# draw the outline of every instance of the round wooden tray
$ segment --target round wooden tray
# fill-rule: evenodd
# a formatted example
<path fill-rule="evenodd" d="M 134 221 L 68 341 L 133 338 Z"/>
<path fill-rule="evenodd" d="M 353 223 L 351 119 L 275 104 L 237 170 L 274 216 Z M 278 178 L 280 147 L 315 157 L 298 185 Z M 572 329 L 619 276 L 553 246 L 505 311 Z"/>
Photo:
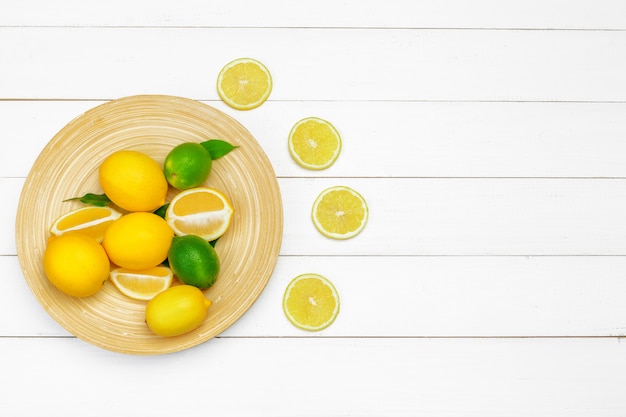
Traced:
<path fill-rule="evenodd" d="M 112 351 L 134 354 L 163 354 L 190 348 L 206 341 L 224 331 L 246 312 L 264 289 L 275 267 L 282 239 L 283 215 L 280 191 L 272 166 L 259 144 L 245 128 L 229 116 L 207 105 L 185 98 L 158 95 L 130 96 L 91 109 L 68 124 L 44 148 L 30 171 L 20 197 L 16 222 L 16 241 L 18 258 L 25 278 L 31 290 L 44 309 L 65 329 L 82 340 Z M 133 149 L 146 153 L 161 164 L 171 148 L 180 143 L 190 141 L 201 142 L 211 139 L 222 139 L 240 147 L 214 162 L 210 177 L 205 184 L 223 191 L 231 198 L 235 211 L 231 227 L 216 245 L 222 268 L 216 284 L 204 293 L 213 302 L 206 321 L 195 331 L 178 337 L 168 338 L 153 335 L 144 323 L 145 302 L 131 299 L 121 294 L 109 280 L 97 295 L 81 299 L 67 296 L 52 286 L 44 275 L 42 261 L 50 225 L 60 215 L 83 204 L 62 201 L 89 193 L 102 193 L 98 178 L 98 167 L 105 157 L 116 150 Z M 177 192 L 171 188 L 169 198 Z"/>

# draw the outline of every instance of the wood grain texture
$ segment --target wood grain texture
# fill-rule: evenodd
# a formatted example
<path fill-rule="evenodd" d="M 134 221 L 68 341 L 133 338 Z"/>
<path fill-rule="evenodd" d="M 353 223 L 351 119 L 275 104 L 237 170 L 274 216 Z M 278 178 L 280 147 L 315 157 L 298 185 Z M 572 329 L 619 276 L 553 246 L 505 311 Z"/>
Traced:
<path fill-rule="evenodd" d="M 219 101 L 204 102 L 233 117 L 250 130 L 269 157 L 278 177 L 511 177 L 626 178 L 626 143 L 623 139 L 626 135 L 626 103 L 412 102 L 271 102 L 249 112 L 235 111 Z M 6 141 L 27 142 L 29 146 L 8 147 L 0 156 L 3 177 L 26 177 L 32 164 L 45 145 L 65 124 L 85 111 L 105 101 L 0 101 L 0 119 Z M 333 122 L 343 137 L 343 152 L 332 168 L 322 171 L 310 171 L 300 168 L 290 157 L 287 148 L 287 137 L 294 123 L 307 116 L 318 116 Z"/>
<path fill-rule="evenodd" d="M 626 333 L 626 308 L 623 297 L 626 286 L 623 277 L 626 260 L 623 256 L 576 257 L 453 257 L 281 256 L 264 292 L 246 314 L 219 336 L 236 338 L 297 337 L 400 337 L 623 337 Z M 0 322 L 0 336 L 36 337 L 40 336 L 63 337 L 72 335 L 48 316 L 33 296 L 24 279 L 15 256 L 0 256 L 0 266 L 5 275 L 4 291 L 0 292 L 0 316 L 8 318 Z M 283 292 L 292 278 L 306 272 L 319 273 L 331 279 L 339 292 L 342 301 L 341 312 L 334 324 L 320 333 L 310 333 L 297 329 L 288 322 L 281 308 Z"/>
<path fill-rule="evenodd" d="M 626 209 L 626 190 L 623 179 L 493 179 L 351 178 L 281 178 L 277 181 L 282 192 L 284 211 L 284 234 L 280 253 L 284 255 L 445 256 L 534 256 L 595 256 L 602 255 L 621 256 L 626 253 L 624 242 L 626 228 L 621 220 Z M 347 241 L 334 241 L 319 234 L 311 222 L 311 207 L 316 196 L 324 189 L 335 185 L 347 185 L 360 192 L 367 200 L 370 210 L 368 224 L 360 235 Z M 19 196 L 23 179 L 3 179 L 0 183 L 8 195 Z M 16 203 L 3 207 L 6 231 L 14 230 L 13 220 L 19 211 Z M 15 255 L 15 243 L 10 236 L 0 240 L 0 254 Z"/>
<path fill-rule="evenodd" d="M 4 393 L 2 407 L 17 417 L 24 417 L 63 410 L 59 415 L 98 416 L 104 410 L 116 415 L 129 415 L 149 410 L 151 415 L 165 417 L 185 411 L 206 412 L 210 409 L 225 416 L 320 416 L 353 415 L 374 417 L 389 413 L 409 416 L 414 414 L 519 417 L 551 414 L 585 417 L 590 414 L 615 417 L 621 416 L 626 405 L 622 389 L 626 383 L 625 344 L 609 339 L 363 339 L 262 338 L 258 339 L 215 339 L 187 351 L 159 357 L 131 357 L 105 351 L 72 339 L 0 339 L 0 351 L 20 352 L 18 358 L 2 354 L 0 361 L 3 371 L 0 381 Z M 39 401 L 32 401 L 32 386 L 42 386 L 37 380 L 42 368 L 55 377 L 56 386 L 38 392 Z M 191 401 L 176 394 L 180 380 L 185 382 L 185 393 L 198 401 Z"/>
<path fill-rule="evenodd" d="M 219 70 L 234 58 L 248 56 L 258 59 L 266 65 L 276 79 L 268 101 L 370 101 L 626 101 L 626 86 L 623 80 L 626 64 L 621 57 L 626 49 L 626 32 L 620 31 L 426 30 L 405 29 L 385 30 L 364 29 L 204 28 L 161 29 L 157 28 L 82 28 L 64 27 L 44 28 L 0 27 L 0 55 L 13 64 L 0 67 L 0 90 L 4 98 L 86 99 L 111 99 L 138 94 L 167 94 L 205 100 L 218 100 L 215 83 Z M 94 78 L 94 71 L 105 69 L 101 76 Z"/>

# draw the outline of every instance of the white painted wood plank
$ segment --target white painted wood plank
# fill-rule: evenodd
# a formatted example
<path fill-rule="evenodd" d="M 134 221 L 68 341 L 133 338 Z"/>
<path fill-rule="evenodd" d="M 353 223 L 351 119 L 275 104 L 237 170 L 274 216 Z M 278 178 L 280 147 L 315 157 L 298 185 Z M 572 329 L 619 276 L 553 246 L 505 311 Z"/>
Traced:
<path fill-rule="evenodd" d="M 626 269 L 626 257 L 308 257 L 281 257 L 270 281 L 258 300 L 245 315 L 221 336 L 228 337 L 534 337 L 626 336 L 626 307 L 623 301 L 626 285 L 623 276 Z M 0 336 L 69 336 L 68 332 L 57 324 L 37 302 L 24 280 L 16 256 L 0 256 L 0 265 L 4 278 L 0 301 Z M 283 293 L 291 279 L 300 274 L 309 272 L 320 273 L 332 280 L 340 294 L 341 310 L 337 319 L 329 328 L 317 333 L 303 331 L 291 325 L 282 312 Z"/>
<path fill-rule="evenodd" d="M 304 257 L 280 257 L 272 278 L 259 300 L 224 336 L 348 336 L 352 337 L 389 336 L 443 337 L 554 336 L 622 336 L 626 334 L 626 309 L 624 305 L 626 257 L 340 257 Z M 315 334 L 297 329 L 288 322 L 282 311 L 282 297 L 289 282 L 297 275 L 309 272 L 320 273 L 333 281 L 340 295 L 341 309 L 339 316 L 329 328 Z"/>
<path fill-rule="evenodd" d="M 470 2 L 459 0 L 393 0 L 382 3 L 372 0 L 347 1 L 319 0 L 312 4 L 274 0 L 259 2 L 250 2 L 243 0 L 232 0 L 226 3 L 214 1 L 183 0 L 173 3 L 164 0 L 134 1 L 110 0 L 104 8 L 100 3 L 92 1 L 65 0 L 52 3 L 38 0 L 5 0 L 0 6 L 0 26 L 144 26 L 285 27 L 379 27 L 508 28 L 622 29 L 626 28 L 623 3 L 617 0 L 574 1 L 560 0 L 543 1 L 539 0 L 515 1 L 478 0 Z"/>
<path fill-rule="evenodd" d="M 283 177 L 592 177 L 626 177 L 626 103 L 588 103 L 380 102 L 270 102 L 253 111 L 241 112 L 231 109 L 219 101 L 208 101 L 207 104 L 227 113 L 244 125 L 257 139 L 269 157 L 278 176 Z M 26 177 L 39 152 L 60 129 L 84 111 L 103 103 L 90 101 L 0 101 L 0 122 L 3 127 L 3 141 L 0 145 L 0 177 Z M 323 171 L 311 171 L 300 168 L 291 158 L 287 150 L 287 137 L 295 121 L 308 116 L 321 117 L 333 122 L 343 137 L 342 155 L 332 167 Z"/>
<path fill-rule="evenodd" d="M 467 30 L 283 29 L 174 28 L 0 28 L 0 56 L 12 65 L 0 66 L 0 98 L 77 98 L 106 99 L 141 93 L 161 93 L 216 100 L 215 81 L 219 70 L 230 60 L 243 56 L 252 56 L 266 63 L 274 77 L 274 88 L 270 100 L 351 100 L 558 101 L 626 101 L 626 31 L 549 31 Z"/>
<path fill-rule="evenodd" d="M 379 416 L 383 415 L 406 416 L 424 415 L 438 416 L 524 417 L 528 416 L 617 417 L 626 414 L 626 397 L 622 394 L 626 381 L 626 345 L 614 339 L 373 339 L 356 341 L 352 339 L 217 339 L 188 351 L 159 357 L 136 357 L 110 353 L 72 339 L 0 339 L 0 351 L 19 353 L 2 355 L 0 361 L 1 412 L 16 417 L 42 415 L 56 416 L 149 415 L 157 417 L 183 414 L 190 415 L 208 413 L 223 416 Z"/>
<path fill-rule="evenodd" d="M 468 179 L 386 179 L 329 178 L 325 179 L 280 179 L 285 216 L 282 255 L 291 255 L 499 255 L 623 255 L 625 251 L 626 226 L 622 220 L 626 207 L 626 190 L 623 180 Z M 346 242 L 324 238 L 314 227 L 311 220 L 311 207 L 318 194 L 329 186 L 346 185 L 360 192 L 368 202 L 370 217 L 362 233 Z"/>
<path fill-rule="evenodd" d="M 425 102 L 270 102 L 251 112 L 236 112 L 217 101 L 206 103 L 226 112 L 246 126 L 256 137 L 270 158 L 278 176 L 293 177 L 587 177 L 626 177 L 626 103 L 613 103 Z M 296 121 L 309 116 L 318 116 L 332 122 L 342 135 L 343 143 L 341 156 L 332 167 L 323 171 L 310 171 L 300 168 L 289 156 L 286 143 L 289 132 Z"/>
<path fill-rule="evenodd" d="M 622 220 L 626 209 L 626 180 L 509 179 L 429 179 L 397 178 L 280 178 L 279 182 L 284 206 L 284 235 L 281 255 L 559 255 L 625 255 L 626 225 Z M 315 229 L 311 220 L 311 207 L 316 196 L 326 188 L 334 185 L 347 185 L 362 193 L 370 208 L 370 217 L 367 226 L 361 234 L 347 241 L 341 241 L 325 238 Z M 10 197 L 2 208 L 3 233 L 0 237 L 0 254 L 15 255 L 14 224 L 23 178 L 0 178 L 2 194 Z"/>

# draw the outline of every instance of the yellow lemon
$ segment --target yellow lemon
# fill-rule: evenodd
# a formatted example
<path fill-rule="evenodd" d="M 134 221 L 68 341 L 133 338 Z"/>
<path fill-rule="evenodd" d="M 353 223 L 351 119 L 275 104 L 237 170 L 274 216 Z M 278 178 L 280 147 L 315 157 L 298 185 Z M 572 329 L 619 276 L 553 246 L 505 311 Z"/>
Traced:
<path fill-rule="evenodd" d="M 110 154 L 99 167 L 99 181 L 104 192 L 111 201 L 119 207 L 129 211 L 153 211 L 164 204 L 169 187 L 162 168 L 155 160 L 140 152 L 132 150 L 121 150 Z"/>
<path fill-rule="evenodd" d="M 49 240 L 43 256 L 44 271 L 46 276 L 53 285 L 66 294 L 77 297 L 85 297 L 93 295 L 99 291 L 109 276 L 110 264 L 106 253 L 100 244 L 92 237 L 78 233 L 71 233 L 59 236 Z"/>
<path fill-rule="evenodd" d="M 146 323 L 151 330 L 157 335 L 170 337 L 187 333 L 195 329 L 200 326 L 207 316 L 208 308 L 211 306 L 212 302 L 206 298 L 201 290 L 196 287 L 188 285 L 176 285 L 158 294 L 148 302 L 145 313 Z"/>
<path fill-rule="evenodd" d="M 158 265 L 166 259 L 169 251 L 174 233 L 165 220 L 156 214 L 144 212 L 137 212 L 124 215 L 110 225 L 105 232 L 104 236 L 103 245 L 111 261 L 117 266 L 137 270 L 147 269 Z"/>

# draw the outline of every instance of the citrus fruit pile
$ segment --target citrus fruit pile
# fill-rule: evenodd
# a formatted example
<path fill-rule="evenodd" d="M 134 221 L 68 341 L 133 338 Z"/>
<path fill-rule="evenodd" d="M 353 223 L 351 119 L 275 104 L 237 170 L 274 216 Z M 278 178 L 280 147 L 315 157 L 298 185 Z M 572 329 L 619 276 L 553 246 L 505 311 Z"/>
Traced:
<path fill-rule="evenodd" d="M 99 167 L 99 182 L 105 194 L 89 194 L 69 200 L 80 200 L 84 206 L 60 215 L 49 228 L 50 235 L 43 257 L 44 272 L 49 281 L 59 290 L 73 297 L 89 297 L 99 292 L 109 278 L 122 294 L 137 300 L 146 301 L 146 324 L 157 335 L 174 336 L 186 333 L 198 327 L 205 319 L 211 303 L 202 292 L 214 284 L 220 272 L 220 260 L 213 243 L 229 230 L 234 211 L 233 205 L 223 192 L 203 185 L 209 176 L 213 160 L 225 155 L 236 147 L 224 141 L 214 139 L 200 143 L 185 142 L 170 150 L 162 167 L 151 157 L 139 151 L 126 149 L 116 151 L 106 156 Z M 177 190 L 170 202 L 166 201 L 170 189 Z"/>

